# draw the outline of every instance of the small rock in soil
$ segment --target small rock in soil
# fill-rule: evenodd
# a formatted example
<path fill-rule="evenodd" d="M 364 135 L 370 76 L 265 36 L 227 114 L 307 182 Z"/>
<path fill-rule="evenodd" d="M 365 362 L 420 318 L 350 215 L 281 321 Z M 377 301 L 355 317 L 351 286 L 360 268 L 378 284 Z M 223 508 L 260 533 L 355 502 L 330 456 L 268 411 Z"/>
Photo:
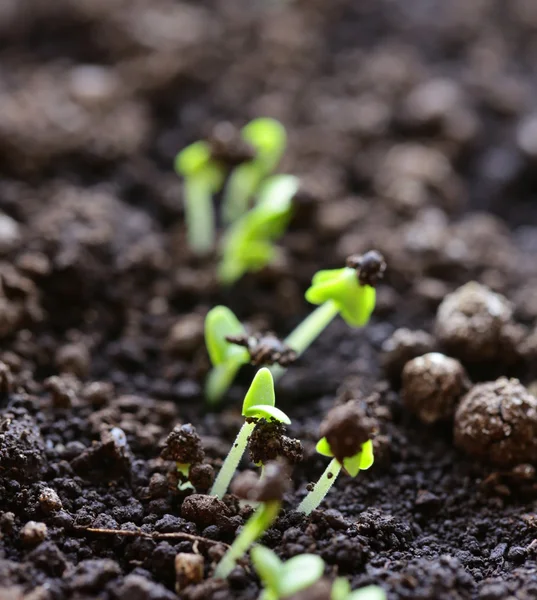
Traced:
<path fill-rule="evenodd" d="M 537 400 L 518 380 L 502 378 L 495 381 L 476 385 L 461 401 L 455 415 L 454 439 L 456 445 L 474 457 L 490 461 L 499 466 L 512 466 L 527 462 L 534 464 L 537 460 Z"/>
<path fill-rule="evenodd" d="M 27 546 L 36 546 L 46 539 L 48 531 L 47 527 L 45 523 L 30 521 L 24 525 L 19 534 L 22 543 Z"/>
<path fill-rule="evenodd" d="M 204 331 L 204 319 L 201 315 L 195 314 L 190 314 L 178 319 L 171 329 L 166 344 L 167 350 L 180 354 L 190 354 L 203 343 Z"/>
<path fill-rule="evenodd" d="M 41 492 L 38 499 L 41 508 L 45 513 L 49 514 L 57 511 L 63 508 L 62 502 L 55 490 L 51 488 L 44 488 Z"/>
<path fill-rule="evenodd" d="M 417 415 L 423 423 L 430 424 L 453 417 L 459 398 L 468 391 L 470 384 L 464 368 L 458 360 L 450 358 L 440 353 L 430 353 L 414 359 L 407 363 L 402 374 L 402 399 L 409 410 Z"/>
<path fill-rule="evenodd" d="M 227 525 L 231 516 L 231 512 L 227 506 L 220 500 L 214 496 L 210 496 L 201 494 L 194 494 L 184 499 L 181 509 L 181 516 L 186 519 L 204 527 L 211 525 Z"/>
<path fill-rule="evenodd" d="M 406 363 L 414 358 L 430 352 L 435 348 L 435 340 L 431 335 L 424 331 L 420 330 L 413 331 L 406 328 L 400 328 L 395 331 L 390 338 L 385 341 L 382 347 L 382 361 L 384 368 L 389 376 L 394 379 L 398 379 Z"/>
<path fill-rule="evenodd" d="M 178 553 L 175 558 L 176 586 L 177 593 L 191 585 L 199 583 L 202 581 L 204 572 L 204 560 L 203 555 L 191 553 Z"/>
<path fill-rule="evenodd" d="M 522 337 L 521 332 L 517 332 L 512 321 L 513 307 L 505 297 L 476 282 L 469 282 L 447 296 L 438 308 L 436 322 L 436 333 L 440 342 L 450 353 L 462 360 L 472 363 L 498 360 L 503 363 L 512 362 L 516 356 L 515 350 Z"/>

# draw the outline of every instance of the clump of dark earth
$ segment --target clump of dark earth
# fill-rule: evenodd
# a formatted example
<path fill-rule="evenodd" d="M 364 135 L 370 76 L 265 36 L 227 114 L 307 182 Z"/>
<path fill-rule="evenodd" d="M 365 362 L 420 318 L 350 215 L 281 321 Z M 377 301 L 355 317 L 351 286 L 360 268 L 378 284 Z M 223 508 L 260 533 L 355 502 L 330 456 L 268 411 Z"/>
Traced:
<path fill-rule="evenodd" d="M 294 465 L 302 460 L 303 450 L 300 440 L 294 439 L 285 435 L 286 428 L 284 424 L 275 420 L 271 420 L 261 419 L 256 425 L 254 431 L 250 437 L 248 444 L 249 452 L 251 461 L 255 464 L 264 464 L 281 458 L 291 465 Z"/>

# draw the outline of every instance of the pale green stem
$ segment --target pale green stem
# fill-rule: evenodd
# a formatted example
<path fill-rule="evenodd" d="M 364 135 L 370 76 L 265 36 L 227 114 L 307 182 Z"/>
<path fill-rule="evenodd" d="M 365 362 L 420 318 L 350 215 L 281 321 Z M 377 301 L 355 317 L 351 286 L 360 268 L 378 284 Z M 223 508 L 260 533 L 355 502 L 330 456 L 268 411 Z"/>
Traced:
<path fill-rule="evenodd" d="M 215 367 L 210 371 L 206 382 L 205 393 L 208 404 L 213 405 L 218 404 L 231 385 L 240 367 L 248 361 L 249 356 L 246 360 L 231 360 Z"/>
<path fill-rule="evenodd" d="M 255 428 L 255 422 L 245 422 L 240 429 L 235 441 L 222 466 L 210 492 L 210 495 L 216 496 L 221 499 L 225 494 L 233 477 L 247 446 L 249 438 Z"/>
<path fill-rule="evenodd" d="M 335 302 L 330 300 L 317 307 L 304 321 L 302 321 L 285 340 L 285 343 L 291 347 L 299 356 L 303 354 L 315 340 L 337 315 L 339 310 Z M 286 369 L 278 365 L 275 365 L 270 368 L 274 379 L 281 377 Z"/>
<path fill-rule="evenodd" d="M 214 211 L 211 190 L 206 181 L 200 179 L 195 177 L 187 177 L 184 184 L 185 204 L 185 216 L 187 228 L 188 243 L 190 248 L 197 254 L 205 254 L 210 253 L 214 245 L 215 237 Z"/>
<path fill-rule="evenodd" d="M 254 195 L 262 177 L 262 173 L 259 166 L 255 163 L 245 163 L 235 168 L 228 180 L 224 194 L 222 209 L 222 217 L 225 224 L 232 223 L 242 216 L 248 209 L 248 203 L 250 198 Z"/>
<path fill-rule="evenodd" d="M 302 512 L 308 515 L 319 506 L 331 488 L 340 472 L 343 467 L 335 457 L 329 464 L 313 488 L 298 506 L 297 511 Z"/>
<path fill-rule="evenodd" d="M 267 530 L 274 521 L 278 515 L 281 507 L 281 501 L 272 501 L 261 504 L 243 527 L 239 534 L 218 565 L 214 575 L 215 578 L 226 578 L 236 565 L 237 560 L 241 558 L 249 549 L 254 542 Z"/>

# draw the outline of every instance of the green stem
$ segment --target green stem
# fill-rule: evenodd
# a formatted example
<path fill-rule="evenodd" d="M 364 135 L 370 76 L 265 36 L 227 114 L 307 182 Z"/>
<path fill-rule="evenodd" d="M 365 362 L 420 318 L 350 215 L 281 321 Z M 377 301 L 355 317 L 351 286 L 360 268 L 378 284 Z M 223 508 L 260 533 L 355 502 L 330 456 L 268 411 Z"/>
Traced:
<path fill-rule="evenodd" d="M 185 180 L 185 216 L 187 228 L 188 243 L 190 248 L 197 254 L 205 254 L 210 253 L 214 245 L 215 237 L 215 221 L 211 189 L 204 180 L 194 177 L 187 177 Z"/>
<path fill-rule="evenodd" d="M 205 387 L 206 397 L 209 404 L 213 406 L 218 404 L 231 385 L 240 367 L 248 362 L 249 356 L 246 354 L 245 360 L 230 361 L 219 365 L 215 367 L 209 372 Z"/>
<path fill-rule="evenodd" d="M 329 464 L 313 488 L 298 506 L 297 511 L 302 512 L 308 515 L 319 506 L 334 483 L 342 468 L 341 463 L 334 458 Z"/>
<path fill-rule="evenodd" d="M 272 501 L 261 504 L 243 527 L 239 534 L 218 565 L 214 575 L 215 578 L 226 578 L 236 565 L 237 560 L 241 558 L 248 550 L 253 543 L 267 530 L 274 521 L 278 515 L 281 507 L 281 501 Z"/>
<path fill-rule="evenodd" d="M 228 180 L 224 193 L 224 197 L 222 207 L 222 216 L 224 223 L 228 224 L 232 223 L 242 216 L 248 209 L 249 200 L 255 192 L 262 177 L 259 166 L 254 163 L 245 163 L 235 168 Z"/>
<path fill-rule="evenodd" d="M 223 464 L 210 492 L 210 495 L 216 496 L 221 499 L 225 494 L 233 477 L 247 446 L 249 438 L 255 428 L 255 422 L 245 422 L 242 426 L 238 433 L 234 443 Z"/>
<path fill-rule="evenodd" d="M 304 321 L 302 321 L 285 340 L 285 343 L 289 345 L 299 356 L 305 352 L 313 342 L 339 313 L 339 309 L 334 301 L 330 300 L 317 307 Z M 281 377 L 286 369 L 277 364 L 270 368 L 274 379 Z"/>

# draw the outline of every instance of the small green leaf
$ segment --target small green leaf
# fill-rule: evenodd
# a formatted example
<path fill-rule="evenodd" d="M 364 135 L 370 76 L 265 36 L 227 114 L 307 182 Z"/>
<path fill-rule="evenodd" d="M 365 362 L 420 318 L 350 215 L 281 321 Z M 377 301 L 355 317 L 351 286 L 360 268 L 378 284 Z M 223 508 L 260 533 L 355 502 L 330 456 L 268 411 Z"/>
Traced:
<path fill-rule="evenodd" d="M 319 305 L 331 300 L 335 302 L 343 319 L 351 326 L 356 327 L 363 326 L 368 322 L 375 305 L 376 291 L 372 286 L 362 286 L 358 280 L 354 269 L 346 267 L 342 269 L 320 271 L 312 278 L 312 284 L 305 294 L 306 299 L 311 303 Z"/>
<path fill-rule="evenodd" d="M 316 446 L 316 451 L 323 456 L 332 457 L 334 456 L 332 452 L 329 444 L 326 438 L 322 437 L 318 442 Z"/>
<path fill-rule="evenodd" d="M 334 580 L 331 591 L 331 596 L 330 600 L 348 600 L 348 597 L 351 592 L 351 587 L 349 583 L 346 578 L 339 577 Z"/>
<path fill-rule="evenodd" d="M 274 384 L 271 372 L 267 368 L 263 367 L 256 374 L 244 399 L 243 403 L 242 412 L 243 416 L 247 416 L 247 412 L 253 407 L 258 407 L 262 405 L 275 407 L 275 399 Z"/>
<path fill-rule="evenodd" d="M 346 472 L 352 477 L 356 477 L 360 470 L 361 458 L 361 451 L 355 455 L 351 457 L 347 457 L 343 459 L 343 466 Z"/>
<path fill-rule="evenodd" d="M 255 569 L 266 588 L 268 588 L 276 593 L 276 597 L 278 597 L 279 582 L 281 570 L 283 566 L 282 562 L 274 552 L 260 544 L 251 549 L 251 559 Z"/>
<path fill-rule="evenodd" d="M 373 445 L 372 440 L 369 440 L 363 444 L 361 449 L 360 470 L 367 470 L 374 464 Z"/>
<path fill-rule="evenodd" d="M 197 141 L 184 148 L 182 151 L 177 154 L 175 161 L 175 169 L 177 173 L 185 177 L 189 177 L 200 172 L 201 169 L 205 168 L 211 159 L 211 154 L 209 145 L 203 141 Z"/>
<path fill-rule="evenodd" d="M 313 585 L 323 574 L 325 565 L 323 561 L 319 556 L 311 554 L 303 554 L 294 557 L 285 562 L 280 577 L 279 586 L 280 592 L 283 597 L 290 596 Z"/>
<path fill-rule="evenodd" d="M 210 310 L 207 315 L 205 321 L 205 340 L 211 363 L 215 366 L 219 365 L 227 361 L 231 356 L 238 355 L 240 350 L 244 354 L 244 348 L 231 344 L 225 340 L 225 336 L 234 336 L 243 334 L 245 331 L 243 326 L 231 310 L 224 306 L 219 305 Z"/>
<path fill-rule="evenodd" d="M 385 592 L 380 586 L 371 585 L 352 592 L 349 596 L 347 596 L 346 600 L 386 600 L 387 597 Z"/>
<path fill-rule="evenodd" d="M 256 148 L 257 153 L 254 161 L 263 165 L 263 169 L 267 173 L 273 170 L 279 161 L 285 149 L 287 138 L 285 129 L 282 124 L 276 120 L 269 118 L 257 118 L 248 123 L 241 131 L 242 137 Z"/>
<path fill-rule="evenodd" d="M 267 405 L 258 405 L 249 407 L 246 411 L 243 411 L 243 417 L 260 418 L 264 418 L 268 420 L 274 419 L 288 425 L 292 422 L 287 415 L 282 411 L 276 407 Z"/>

